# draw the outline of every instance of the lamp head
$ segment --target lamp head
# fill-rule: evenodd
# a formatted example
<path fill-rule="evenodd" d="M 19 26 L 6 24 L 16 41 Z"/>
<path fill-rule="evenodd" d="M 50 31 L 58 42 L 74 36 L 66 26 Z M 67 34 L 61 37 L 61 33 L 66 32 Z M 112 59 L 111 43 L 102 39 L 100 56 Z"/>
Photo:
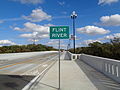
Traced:
<path fill-rule="evenodd" d="M 71 15 L 72 20 L 73 19 L 77 18 L 77 15 L 75 11 L 73 11 Z"/>

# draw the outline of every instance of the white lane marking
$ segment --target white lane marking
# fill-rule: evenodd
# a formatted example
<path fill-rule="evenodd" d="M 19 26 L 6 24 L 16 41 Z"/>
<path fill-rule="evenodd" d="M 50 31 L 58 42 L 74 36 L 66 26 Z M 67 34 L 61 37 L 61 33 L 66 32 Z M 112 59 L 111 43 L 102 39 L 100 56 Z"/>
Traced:
<path fill-rule="evenodd" d="M 35 67 L 19 75 L 27 75 L 27 73 L 29 73 L 33 70 L 37 68 L 46 63 L 51 61 L 53 59 L 59 55 L 51 56 L 54 58 L 50 58 L 52 59 L 46 61 Z M 49 57 L 51 57 L 50 55 Z"/>
<path fill-rule="evenodd" d="M 13 68 L 15 69 L 10 72 L 13 73 L 21 70 L 34 65 L 36 64 L 22 64 L 18 66 L 17 64 L 17 68 Z"/>
<path fill-rule="evenodd" d="M 46 67 L 49 65 L 47 64 L 41 66 Z"/>
<path fill-rule="evenodd" d="M 27 84 L 22 90 L 29 90 L 32 86 L 39 78 L 44 72 L 52 66 L 55 62 L 55 61 L 51 64 L 38 75 Z M 56 57 L 52 58 L 53 59 Z"/>
<path fill-rule="evenodd" d="M 28 73 L 35 69 L 39 67 L 43 64 L 47 62 L 48 62 L 50 61 L 46 61 L 37 66 L 21 74 L 19 75 L 27 75 L 27 73 Z"/>

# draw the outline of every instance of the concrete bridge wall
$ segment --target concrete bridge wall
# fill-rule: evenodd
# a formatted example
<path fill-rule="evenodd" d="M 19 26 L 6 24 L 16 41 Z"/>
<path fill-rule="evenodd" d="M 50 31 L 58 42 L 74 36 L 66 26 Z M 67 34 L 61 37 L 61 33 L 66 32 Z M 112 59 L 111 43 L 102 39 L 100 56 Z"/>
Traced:
<path fill-rule="evenodd" d="M 80 56 L 80 60 L 84 60 L 83 61 L 91 66 L 101 72 L 109 77 L 114 80 L 118 82 L 119 84 L 120 82 L 120 61 L 112 59 L 104 58 L 90 55 L 82 54 Z"/>
<path fill-rule="evenodd" d="M 82 54 L 74 54 L 68 51 L 69 52 L 66 52 L 72 61 L 73 60 L 80 59 L 80 55 Z"/>
<path fill-rule="evenodd" d="M 72 60 L 79 59 L 83 61 L 97 70 L 101 72 L 112 79 L 118 82 L 119 84 L 120 82 L 120 61 L 113 59 L 104 58 L 90 55 L 82 54 L 73 54 L 69 52 L 67 52 L 69 56 L 71 59 Z"/>

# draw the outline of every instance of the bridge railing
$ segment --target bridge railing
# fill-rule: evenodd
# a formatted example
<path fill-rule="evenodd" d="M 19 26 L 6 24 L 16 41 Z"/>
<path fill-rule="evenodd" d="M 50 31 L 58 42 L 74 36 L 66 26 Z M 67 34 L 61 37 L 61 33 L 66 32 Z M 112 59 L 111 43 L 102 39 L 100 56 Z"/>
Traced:
<path fill-rule="evenodd" d="M 80 59 L 80 55 L 82 54 L 74 54 L 68 51 L 68 53 L 67 51 L 68 55 L 72 61 L 73 60 Z"/>
<path fill-rule="evenodd" d="M 81 53 L 80 59 L 83 60 L 83 61 L 91 66 L 104 74 L 114 80 L 118 82 L 119 84 L 120 82 L 120 61 L 112 59 L 104 58 L 90 55 L 82 54 Z"/>
<path fill-rule="evenodd" d="M 95 56 L 84 54 L 72 54 L 71 52 L 67 52 L 71 60 L 74 60 L 79 59 L 83 61 L 97 70 L 101 72 L 112 79 L 118 82 L 119 84 L 120 82 L 120 61 L 119 60 L 104 58 Z"/>

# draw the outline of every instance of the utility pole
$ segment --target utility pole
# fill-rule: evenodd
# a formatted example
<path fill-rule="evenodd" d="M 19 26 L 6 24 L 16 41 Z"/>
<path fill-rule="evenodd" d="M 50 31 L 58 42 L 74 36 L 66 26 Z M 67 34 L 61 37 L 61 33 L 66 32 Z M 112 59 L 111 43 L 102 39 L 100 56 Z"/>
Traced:
<path fill-rule="evenodd" d="M 71 19 L 73 19 L 73 42 L 74 54 L 75 52 L 75 20 L 77 17 L 77 15 L 75 11 L 73 11 L 71 15 Z"/>

